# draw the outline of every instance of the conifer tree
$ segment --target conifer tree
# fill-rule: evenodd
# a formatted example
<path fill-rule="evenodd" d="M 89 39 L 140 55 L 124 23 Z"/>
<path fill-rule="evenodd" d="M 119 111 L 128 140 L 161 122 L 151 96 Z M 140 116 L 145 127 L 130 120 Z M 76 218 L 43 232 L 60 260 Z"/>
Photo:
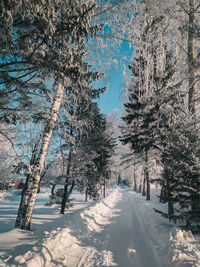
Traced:
<path fill-rule="evenodd" d="M 107 129 L 107 125 L 105 117 L 101 114 L 95 103 L 92 103 L 91 110 L 89 117 L 94 121 L 89 128 L 84 132 L 83 132 L 81 145 L 80 150 L 86 157 L 87 162 L 85 164 L 85 171 L 83 176 L 78 182 L 80 190 L 85 190 L 86 194 L 86 200 L 88 195 L 89 195 L 95 198 L 98 196 L 98 190 L 101 186 L 103 182 L 104 186 L 104 193 L 105 191 L 105 181 L 109 178 L 108 176 L 110 168 L 110 164 L 109 160 L 114 152 L 115 142 L 112 136 L 108 134 Z"/>
<path fill-rule="evenodd" d="M 199 126 L 195 124 L 193 119 L 191 119 L 191 115 L 183 112 L 176 118 L 175 123 L 171 127 L 166 136 L 164 149 L 162 155 L 163 170 L 161 183 L 164 183 L 165 187 L 167 190 L 166 201 L 170 202 L 168 214 L 159 211 L 162 215 L 175 222 L 178 220 L 184 222 L 187 228 L 199 231 L 200 215 L 199 210 L 200 196 L 199 191 L 200 181 L 199 170 L 200 166 L 199 147 Z M 172 203 L 177 203 L 175 211 L 174 209 Z"/>

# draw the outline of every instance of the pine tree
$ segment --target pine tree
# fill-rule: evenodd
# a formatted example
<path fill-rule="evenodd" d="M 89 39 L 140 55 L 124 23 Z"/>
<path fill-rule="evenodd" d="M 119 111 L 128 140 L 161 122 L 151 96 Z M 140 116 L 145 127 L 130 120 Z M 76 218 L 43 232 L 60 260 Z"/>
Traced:
<path fill-rule="evenodd" d="M 200 199 L 199 189 L 200 183 L 199 168 L 200 168 L 199 145 L 199 128 L 189 114 L 183 112 L 176 118 L 176 122 L 172 126 L 166 137 L 165 146 L 162 156 L 163 170 L 162 178 L 167 189 L 167 193 L 166 197 L 168 202 L 177 203 L 175 211 L 173 209 L 172 204 L 168 214 L 160 212 L 164 216 L 175 222 L 179 220 L 184 222 L 187 228 L 199 231 L 200 219 L 199 207 Z"/>
<path fill-rule="evenodd" d="M 85 190 L 86 194 L 86 200 L 88 194 L 94 198 L 98 198 L 98 192 L 103 182 L 104 188 L 105 193 L 105 185 L 106 181 L 109 177 L 110 165 L 109 159 L 111 158 L 115 146 L 115 142 L 113 138 L 108 134 L 107 129 L 107 125 L 105 117 L 101 114 L 95 103 L 92 103 L 91 110 L 92 111 L 89 116 L 93 121 L 90 127 L 83 133 L 82 138 L 80 149 L 86 158 L 85 167 L 85 171 L 83 176 L 78 182 L 80 190 Z"/>
<path fill-rule="evenodd" d="M 92 100 L 99 96 L 104 90 L 103 88 L 97 89 L 92 88 L 91 82 L 96 80 L 100 78 L 101 74 L 89 70 L 86 63 L 84 65 L 84 71 L 79 80 L 79 81 L 72 86 L 64 106 L 64 113 L 66 117 L 62 120 L 64 121 L 63 136 L 69 141 L 64 144 L 68 151 L 67 168 L 64 191 L 62 202 L 61 210 L 61 214 L 64 214 L 65 207 L 69 196 L 68 187 L 69 181 L 73 179 L 73 185 L 78 177 L 80 172 L 84 172 L 85 165 L 84 160 L 88 161 L 84 154 L 80 160 L 80 148 L 82 145 L 84 135 L 88 135 L 88 130 L 89 132 L 93 124 L 91 117 L 90 111 L 92 104 Z M 86 155 L 89 153 L 85 151 Z M 72 179 L 70 177 L 75 177 Z"/>

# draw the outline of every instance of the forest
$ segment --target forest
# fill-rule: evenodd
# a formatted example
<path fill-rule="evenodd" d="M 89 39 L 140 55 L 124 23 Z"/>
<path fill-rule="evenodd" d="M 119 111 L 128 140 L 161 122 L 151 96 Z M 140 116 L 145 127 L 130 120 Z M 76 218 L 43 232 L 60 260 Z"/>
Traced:
<path fill-rule="evenodd" d="M 159 201 L 168 205 L 168 211 L 154 210 L 173 223 L 180 222 L 183 228 L 191 230 L 195 233 L 200 231 L 200 147 L 199 102 L 200 66 L 200 5 L 198 0 L 109 0 L 18 0 L 1 0 L 0 5 L 0 175 L 1 190 L 8 188 L 10 182 L 24 184 L 15 224 L 16 228 L 30 230 L 34 207 L 40 187 L 44 185 L 51 188 L 50 205 L 60 199 L 60 214 L 64 214 L 70 206 L 70 196 L 74 188 L 85 195 L 85 200 L 98 199 L 101 195 L 106 196 L 106 188 L 118 183 L 124 183 L 143 195 L 147 201 L 151 201 L 151 186 L 156 185 L 160 190 Z M 100 84 L 106 84 L 108 70 L 123 66 L 122 98 L 123 108 L 121 119 L 113 114 L 103 114 L 98 105 L 98 99 L 110 89 Z M 129 48 L 122 49 L 124 44 Z"/>

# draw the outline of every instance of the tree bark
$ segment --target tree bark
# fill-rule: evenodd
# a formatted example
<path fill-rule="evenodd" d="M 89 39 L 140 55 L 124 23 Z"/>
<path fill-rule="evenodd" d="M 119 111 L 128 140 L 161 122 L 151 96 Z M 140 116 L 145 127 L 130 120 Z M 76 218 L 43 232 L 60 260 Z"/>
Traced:
<path fill-rule="evenodd" d="M 66 206 L 67 200 L 68 196 L 69 198 L 68 189 L 69 178 L 71 167 L 71 155 L 72 145 L 70 142 L 69 149 L 68 164 L 67 168 L 66 177 L 64 189 L 64 192 L 62 200 L 60 214 L 64 214 Z M 72 130 L 72 126 L 71 125 L 70 132 L 71 137 L 73 134 Z"/>
<path fill-rule="evenodd" d="M 28 192 L 27 206 L 25 203 L 25 205 L 23 217 L 20 221 L 20 225 L 21 229 L 23 229 L 30 230 L 33 211 L 39 183 L 44 164 L 45 159 L 47 151 L 52 135 L 55 124 L 59 111 L 60 105 L 62 100 L 64 88 L 64 87 L 61 81 L 58 85 L 57 88 L 56 95 L 53 102 L 51 110 L 51 115 L 49 120 L 46 125 L 42 139 L 42 143 L 40 151 L 38 156 L 37 161 L 32 167 L 32 171 L 30 175 L 30 181 L 32 181 L 30 187 L 30 192 Z"/>
<path fill-rule="evenodd" d="M 197 91 L 196 80 L 195 61 L 194 42 L 194 36 L 195 14 L 194 0 L 189 0 L 189 8 L 190 6 L 189 15 L 188 37 L 188 81 L 189 93 L 188 106 L 191 113 L 194 114 L 195 118 L 197 115 Z"/>
<path fill-rule="evenodd" d="M 31 188 L 33 180 L 32 181 L 31 177 L 29 173 L 26 178 L 25 186 L 24 187 L 22 190 L 20 205 L 18 210 L 17 219 L 16 217 L 15 227 L 21 227 L 22 222 L 26 212 L 26 208 L 28 203 L 28 199 L 31 191 Z"/>
<path fill-rule="evenodd" d="M 86 188 L 85 195 L 85 202 L 88 202 L 88 188 Z"/>
<path fill-rule="evenodd" d="M 32 154 L 30 162 L 30 166 L 28 167 L 31 169 L 27 171 L 29 172 L 26 177 L 26 181 L 23 189 L 22 192 L 20 204 L 18 211 L 17 218 L 16 217 L 15 227 L 20 227 L 23 219 L 25 215 L 28 202 L 28 200 L 31 190 L 31 188 L 33 180 L 30 174 L 31 170 L 32 170 L 32 166 L 36 163 L 36 157 L 37 155 L 40 142 L 40 138 L 39 137 L 37 141 L 34 145 L 34 147 L 32 151 Z"/>
<path fill-rule="evenodd" d="M 139 188 L 138 192 L 141 193 L 142 189 L 142 178 L 140 181 Z"/>
<path fill-rule="evenodd" d="M 51 196 L 54 196 L 55 195 L 55 191 L 56 183 L 52 184 L 51 192 Z"/>
<path fill-rule="evenodd" d="M 66 177 L 64 189 L 64 192 L 62 200 L 60 214 L 64 214 L 66 206 L 67 201 L 69 197 L 69 194 L 71 193 L 68 192 L 69 178 L 71 166 L 71 146 L 69 152 L 68 163 Z"/>
<path fill-rule="evenodd" d="M 137 184 L 135 170 L 134 173 L 134 191 L 137 192 Z"/>
<path fill-rule="evenodd" d="M 164 189 L 165 190 L 163 185 L 160 192 L 159 201 L 161 203 L 165 202 L 164 201 L 165 195 Z"/>
<path fill-rule="evenodd" d="M 168 201 L 168 215 L 173 215 L 174 214 L 174 210 L 173 203 L 172 201 Z"/>
<path fill-rule="evenodd" d="M 142 196 L 146 196 L 146 180 L 145 173 L 144 171 L 143 185 Z"/>
<path fill-rule="evenodd" d="M 103 194 L 104 199 L 106 196 L 106 178 L 104 176 L 104 181 Z"/>
<path fill-rule="evenodd" d="M 150 200 L 150 182 L 149 175 L 148 160 L 148 152 L 146 149 L 145 154 L 145 159 L 146 165 L 145 170 L 146 184 L 147 190 L 146 195 L 146 199 L 147 201 Z"/>

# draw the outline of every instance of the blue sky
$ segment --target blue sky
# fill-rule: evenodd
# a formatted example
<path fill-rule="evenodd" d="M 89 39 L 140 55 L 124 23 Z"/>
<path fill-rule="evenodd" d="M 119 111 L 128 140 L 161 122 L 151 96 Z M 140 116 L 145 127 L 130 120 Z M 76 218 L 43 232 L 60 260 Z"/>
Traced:
<path fill-rule="evenodd" d="M 112 112 L 114 111 L 118 111 L 119 118 L 122 114 L 123 109 L 123 105 L 121 101 L 120 100 L 123 95 L 124 90 L 125 86 L 125 82 L 123 75 L 123 68 L 122 64 L 118 61 L 118 68 L 116 69 L 112 69 L 107 73 L 108 81 L 103 81 L 99 82 L 99 85 L 103 87 L 105 86 L 107 89 L 106 91 L 97 102 L 101 111 L 102 112 L 107 114 Z M 117 56 L 119 57 L 119 58 L 124 56 L 127 57 L 128 61 L 126 65 L 130 62 L 131 62 L 131 56 L 133 51 L 134 50 L 129 48 L 129 44 L 127 42 L 123 42 Z M 127 72 L 127 75 L 129 75 L 129 72 Z"/>
<path fill-rule="evenodd" d="M 120 101 L 120 98 L 122 94 L 123 90 L 122 82 L 123 76 L 123 70 L 122 66 L 119 66 L 118 70 L 114 70 L 109 71 L 108 76 L 108 82 L 101 82 L 101 86 L 103 86 L 107 87 L 107 90 L 105 92 L 97 102 L 98 102 L 99 107 L 103 113 L 109 113 L 117 110 L 118 112 L 118 114 L 120 117 L 123 109 L 123 105 Z"/>

